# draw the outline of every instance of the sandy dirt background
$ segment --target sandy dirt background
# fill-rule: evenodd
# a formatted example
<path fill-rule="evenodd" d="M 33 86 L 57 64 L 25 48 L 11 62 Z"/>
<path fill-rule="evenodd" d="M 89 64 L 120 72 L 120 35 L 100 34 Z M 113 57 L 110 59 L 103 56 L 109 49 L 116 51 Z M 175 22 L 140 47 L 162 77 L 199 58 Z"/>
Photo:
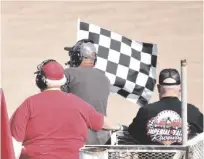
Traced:
<path fill-rule="evenodd" d="M 184 58 L 188 59 L 188 101 L 196 105 L 202 112 L 203 102 L 203 62 L 202 51 L 203 47 L 202 16 L 203 13 L 202 2 L 138 2 L 53 2 L 41 2 L 37 1 L 25 2 L 26 1 L 10 2 L 2 1 L 1 4 L 1 41 L 1 84 L 5 92 L 9 115 L 9 117 L 25 98 L 38 92 L 34 82 L 34 76 L 33 72 L 36 71 L 36 66 L 42 61 L 48 58 L 54 58 L 63 64 L 68 61 L 68 54 L 63 50 L 64 46 L 70 46 L 76 42 L 76 32 L 77 18 L 100 26 L 116 32 L 138 41 L 152 42 L 158 44 L 158 65 L 157 74 L 163 68 L 174 67 L 180 70 L 180 60 Z M 113 120 L 125 124 L 129 124 L 137 113 L 139 107 L 135 104 L 131 103 L 116 95 L 111 95 L 109 99 L 108 112 L 108 116 Z M 157 91 L 156 89 L 151 101 L 152 102 L 158 99 Z"/>

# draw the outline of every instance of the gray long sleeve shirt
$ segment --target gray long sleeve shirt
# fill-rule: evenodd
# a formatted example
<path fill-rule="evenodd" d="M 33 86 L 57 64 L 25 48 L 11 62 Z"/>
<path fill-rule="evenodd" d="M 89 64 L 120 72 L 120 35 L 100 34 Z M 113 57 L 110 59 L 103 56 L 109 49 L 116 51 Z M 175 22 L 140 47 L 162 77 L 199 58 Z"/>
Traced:
<path fill-rule="evenodd" d="M 72 93 L 84 100 L 91 105 L 99 112 L 105 115 L 106 116 L 107 103 L 109 94 L 110 92 L 110 82 L 108 78 L 102 73 L 98 70 L 94 68 L 82 67 L 75 68 L 71 67 L 66 69 L 65 70 L 65 75 L 69 82 L 64 86 L 63 85 L 62 90 L 68 92 L 68 93 Z M 88 138 L 86 142 L 87 145 L 102 145 L 106 143 L 110 137 L 110 132 L 102 130 L 98 132 L 93 131 L 89 129 L 88 134 Z"/>

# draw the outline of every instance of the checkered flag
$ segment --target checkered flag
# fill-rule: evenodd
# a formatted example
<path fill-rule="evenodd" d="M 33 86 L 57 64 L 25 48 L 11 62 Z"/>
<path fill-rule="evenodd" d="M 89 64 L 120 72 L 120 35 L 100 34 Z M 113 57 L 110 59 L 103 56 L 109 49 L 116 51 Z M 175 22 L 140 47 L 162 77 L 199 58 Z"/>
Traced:
<path fill-rule="evenodd" d="M 111 83 L 111 92 L 116 93 L 129 100 L 142 106 L 148 104 L 153 93 L 154 87 L 156 83 L 156 75 L 157 53 L 157 45 L 155 44 L 134 41 L 116 33 L 100 27 L 96 25 L 84 22 L 78 20 L 77 40 L 86 39 L 93 40 L 97 50 L 97 62 L 95 67 L 105 73 L 105 74 L 109 79 Z"/>

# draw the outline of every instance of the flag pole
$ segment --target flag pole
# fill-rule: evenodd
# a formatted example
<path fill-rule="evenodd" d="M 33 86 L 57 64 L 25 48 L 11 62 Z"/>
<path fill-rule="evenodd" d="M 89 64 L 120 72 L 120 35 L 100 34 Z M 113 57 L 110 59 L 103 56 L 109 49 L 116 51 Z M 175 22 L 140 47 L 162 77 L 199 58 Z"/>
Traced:
<path fill-rule="evenodd" d="M 188 136 L 187 131 L 188 127 L 187 122 L 187 60 L 185 59 L 186 60 L 181 60 L 181 82 L 182 80 L 181 85 L 181 93 L 182 109 L 182 144 L 185 146 L 187 144 Z"/>

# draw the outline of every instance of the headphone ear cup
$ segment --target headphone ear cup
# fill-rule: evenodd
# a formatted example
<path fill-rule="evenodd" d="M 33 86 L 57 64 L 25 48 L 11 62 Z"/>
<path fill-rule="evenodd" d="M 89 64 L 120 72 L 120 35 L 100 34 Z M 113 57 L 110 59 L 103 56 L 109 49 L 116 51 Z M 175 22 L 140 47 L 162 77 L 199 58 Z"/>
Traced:
<path fill-rule="evenodd" d="M 43 90 L 47 88 L 47 83 L 46 85 L 47 81 L 46 83 L 46 78 L 42 70 L 41 72 L 36 75 L 36 85 L 37 85 L 39 89 Z"/>
<path fill-rule="evenodd" d="M 47 87 L 47 83 L 44 71 L 41 71 L 41 73 L 43 84 L 44 82 Z"/>
<path fill-rule="evenodd" d="M 73 52 L 72 56 L 70 56 L 70 67 L 78 67 L 81 63 L 83 58 L 80 52 L 80 50 L 76 50 L 78 51 Z"/>

